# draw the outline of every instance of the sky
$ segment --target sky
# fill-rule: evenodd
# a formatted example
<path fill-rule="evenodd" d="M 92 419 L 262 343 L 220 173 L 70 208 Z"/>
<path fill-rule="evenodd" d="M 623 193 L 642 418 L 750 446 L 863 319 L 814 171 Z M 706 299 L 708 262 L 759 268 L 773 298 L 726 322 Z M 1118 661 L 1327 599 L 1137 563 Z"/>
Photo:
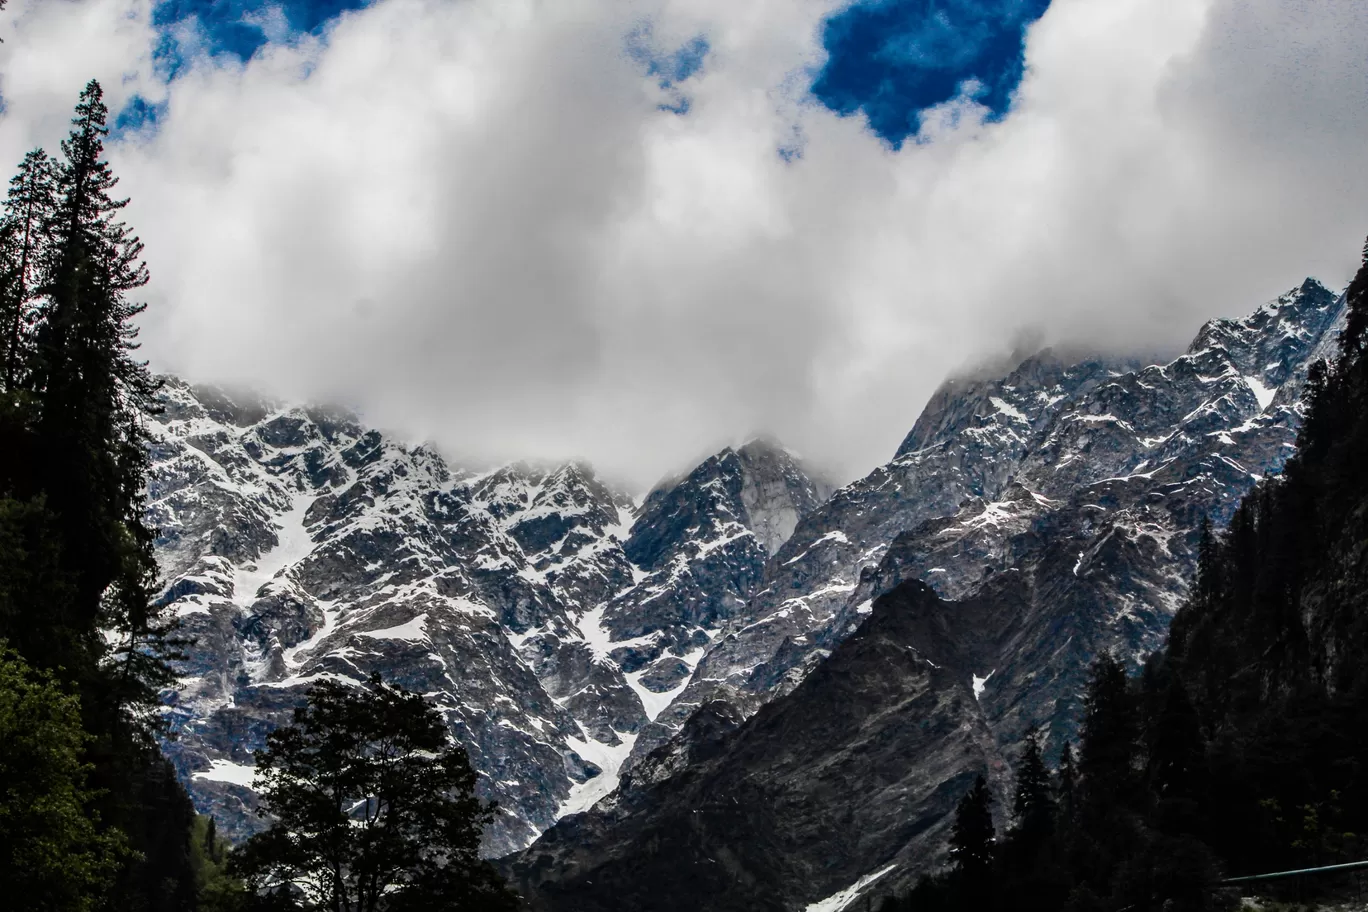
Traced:
<path fill-rule="evenodd" d="M 55 152 L 82 84 L 98 77 L 116 117 L 108 152 L 151 269 L 141 336 L 153 368 L 284 397 L 341 403 L 410 440 L 433 440 L 458 463 L 585 458 L 612 480 L 640 488 L 719 447 L 768 433 L 844 481 L 886 461 L 944 378 L 1030 344 L 1177 352 L 1206 318 L 1241 315 L 1313 274 L 1335 288 L 1349 280 L 1368 230 L 1368 5 L 1354 0 L 281 0 L 13 0 L 0 17 L 0 163 L 40 144 Z"/>

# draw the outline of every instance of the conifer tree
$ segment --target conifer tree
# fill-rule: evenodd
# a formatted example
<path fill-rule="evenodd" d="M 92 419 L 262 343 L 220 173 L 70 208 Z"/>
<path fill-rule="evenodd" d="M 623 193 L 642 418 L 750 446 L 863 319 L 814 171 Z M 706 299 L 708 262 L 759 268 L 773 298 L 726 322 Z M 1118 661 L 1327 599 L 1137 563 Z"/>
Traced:
<path fill-rule="evenodd" d="M 1345 327 L 1340 337 L 1341 357 L 1348 369 L 1368 352 L 1368 241 L 1365 241 L 1361 267 L 1346 292 L 1348 308 Z"/>
<path fill-rule="evenodd" d="M 1078 768 L 1085 801 L 1089 803 L 1126 803 L 1134 799 L 1136 788 L 1135 761 L 1137 756 L 1140 725 L 1138 708 L 1130 691 L 1124 669 L 1111 653 L 1104 653 L 1093 664 L 1084 699 L 1084 714 L 1081 727 L 1081 743 Z"/>
<path fill-rule="evenodd" d="M 1215 540 L 1208 517 L 1204 514 L 1200 525 L 1197 567 L 1193 584 L 1192 597 L 1195 602 L 1202 604 L 1209 604 L 1217 598 L 1220 589 L 1219 566 Z"/>
<path fill-rule="evenodd" d="M 68 667 L 108 666 L 101 629 L 121 634 L 115 672 L 102 674 L 101 691 L 109 707 L 155 703 L 157 687 L 172 679 L 158 655 L 167 629 L 150 605 L 156 574 L 152 534 L 143 522 L 142 498 L 149 458 L 143 417 L 153 412 L 156 387 L 144 363 L 134 359 L 136 329 L 131 322 L 144 308 L 127 296 L 148 281 L 141 243 L 117 217 L 128 202 L 111 195 L 117 182 L 102 154 L 108 114 L 98 82 L 90 82 L 80 96 L 70 136 L 61 144 L 65 159 L 57 169 L 57 200 L 47 227 L 49 241 L 42 269 L 42 322 L 37 335 L 33 386 L 38 399 L 39 475 L 48 506 L 59 519 L 61 544 L 73 590 L 72 615 L 62 621 L 87 635 L 85 661 L 68 661 Z"/>
<path fill-rule="evenodd" d="M 968 878 L 981 877 L 991 869 L 995 834 L 991 811 L 992 797 L 984 777 L 979 774 L 971 788 L 958 803 L 950 841 L 950 852 L 956 873 Z"/>
<path fill-rule="evenodd" d="M 1152 743 L 1147 770 L 1151 788 L 1158 802 L 1157 824 L 1164 832 L 1200 834 L 1199 807 L 1206 788 L 1206 768 L 1205 745 L 1198 716 L 1182 683 L 1171 679 L 1165 693 L 1163 706 L 1153 724 Z"/>
<path fill-rule="evenodd" d="M 1066 740 L 1061 750 L 1058 768 L 1056 805 L 1059 823 L 1067 824 L 1072 821 L 1076 809 L 1077 791 L 1077 778 L 1075 752 L 1071 743 Z"/>
<path fill-rule="evenodd" d="M 31 310 L 39 281 L 39 269 L 46 253 L 46 230 L 51 226 L 55 202 L 55 166 L 44 150 L 36 148 L 25 156 L 11 182 L 0 225 L 0 350 L 3 354 L 3 368 L 0 373 L 6 391 L 13 391 L 22 380 L 21 371 L 26 365 L 26 350 L 33 317 Z"/>
<path fill-rule="evenodd" d="M 1017 766 L 1013 811 L 1018 831 L 1031 843 L 1042 843 L 1048 839 L 1053 827 L 1056 810 L 1050 773 L 1044 761 L 1039 741 L 1041 734 L 1038 726 L 1032 724 L 1025 733 L 1022 754 Z"/>
<path fill-rule="evenodd" d="M 97 82 L 83 90 L 61 160 L 45 166 L 41 154 L 28 156 L 6 206 L 2 339 L 12 339 L 17 318 L 19 345 L 6 343 L 0 436 L 0 633 L 35 667 L 53 671 L 62 684 L 78 693 L 91 800 L 87 812 L 105 836 L 122 833 L 132 851 L 105 896 L 104 907 L 152 912 L 180 912 L 194 900 L 189 837 L 194 811 L 155 741 L 159 687 L 173 680 L 167 660 L 169 627 L 152 599 L 156 576 L 152 533 L 143 522 L 143 497 L 149 456 L 143 418 L 153 410 L 154 385 L 144 364 L 134 358 L 136 330 L 131 322 L 143 308 L 127 296 L 147 281 L 139 240 L 117 218 L 127 202 L 111 195 L 117 182 L 102 155 L 107 114 Z M 51 173 L 51 204 L 33 202 L 44 197 L 45 173 Z"/>

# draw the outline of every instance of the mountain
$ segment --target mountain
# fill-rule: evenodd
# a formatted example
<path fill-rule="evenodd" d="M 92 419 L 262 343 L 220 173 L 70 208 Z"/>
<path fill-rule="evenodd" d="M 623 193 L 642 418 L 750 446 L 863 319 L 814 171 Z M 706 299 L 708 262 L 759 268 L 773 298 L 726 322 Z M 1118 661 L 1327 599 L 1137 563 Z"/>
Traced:
<path fill-rule="evenodd" d="M 734 623 L 700 662 L 692 681 L 652 726 L 677 732 L 636 753 L 618 792 L 585 815 L 566 818 L 508 866 L 524 889 L 544 909 L 631 908 L 622 897 L 671 895 L 670 909 L 800 908 L 879 877 L 875 891 L 896 890 L 941 858 L 945 814 L 975 772 L 986 773 L 1002 794 L 1004 772 L 1026 724 L 1041 723 L 1054 747 L 1073 733 L 1087 663 L 1102 651 L 1117 650 L 1134 664 L 1159 645 L 1187 590 L 1203 516 L 1222 525 L 1258 478 L 1281 467 L 1296 443 L 1301 393 L 1311 364 L 1331 349 L 1344 315 L 1344 300 L 1310 280 L 1242 320 L 1209 322 L 1183 355 L 1163 365 L 1132 366 L 1096 359 L 1070 363 L 1048 353 L 1030 358 L 1003 376 L 951 382 L 938 392 L 892 462 L 847 487 L 804 518 L 769 563 L 743 623 Z M 725 898 L 707 892 L 713 882 L 733 884 Z"/>
<path fill-rule="evenodd" d="M 170 754 L 195 798 L 235 838 L 254 829 L 251 754 L 322 674 L 362 683 L 374 672 L 434 696 L 481 774 L 480 792 L 502 806 L 484 850 L 493 856 L 521 849 L 560 819 L 564 828 L 627 781 L 603 809 L 639 805 L 633 788 L 688 770 L 764 704 L 788 694 L 868 618 L 878 595 L 920 579 L 942 598 L 978 604 L 996 591 L 1013 591 L 1011 622 L 984 635 L 956 672 L 991 738 L 976 757 L 992 767 L 1027 721 L 1047 722 L 1055 743 L 1070 734 L 1081 669 L 1097 650 L 1119 646 L 1137 656 L 1157 645 L 1184 593 L 1201 515 L 1222 522 L 1256 477 L 1281 465 L 1293 442 L 1307 365 L 1329 346 L 1341 308 L 1333 294 L 1310 280 L 1244 320 L 1210 322 L 1183 356 L 1163 366 L 1041 352 L 1000 375 L 955 379 L 939 389 L 891 462 L 835 493 L 780 445 L 762 439 L 722 451 L 635 502 L 581 465 L 512 465 L 481 473 L 453 467 L 427 447 L 410 447 L 333 410 L 299 407 L 167 380 L 156 426 L 149 503 L 166 590 L 194 644 L 180 668 L 185 686 L 169 698 Z M 848 885 L 872 871 L 835 869 Z M 935 802 L 906 813 L 935 817 Z"/>
<path fill-rule="evenodd" d="M 1098 358 L 1069 362 L 1048 351 L 1027 359 L 1002 377 L 950 381 L 937 391 L 891 462 L 846 487 L 805 517 L 768 566 L 744 626 L 733 626 L 705 657 L 692 683 L 655 725 L 677 727 L 694 707 L 718 698 L 749 711 L 791 688 L 859 622 L 873 596 L 908 578 L 923 579 L 945 597 L 959 598 L 995 573 L 1040 571 L 1045 598 L 1078 598 L 1078 614 L 1114 613 L 1105 641 L 1138 656 L 1156 647 L 1184 594 L 1201 515 L 1223 523 L 1256 478 L 1281 466 L 1295 441 L 1299 398 L 1309 364 L 1327 353 L 1343 306 L 1336 295 L 1311 279 L 1242 320 L 1215 320 L 1203 327 L 1184 355 L 1167 364 L 1138 366 Z M 1077 643 L 1080 654 L 1103 643 Z M 1071 708 L 1061 705 L 1058 720 L 1070 717 Z"/>
<path fill-rule="evenodd" d="M 434 698 L 481 776 L 479 794 L 500 804 L 500 815 L 486 835 L 485 852 L 497 855 L 526 845 L 559 816 L 587 807 L 616 785 L 616 770 L 640 731 L 685 682 L 719 626 L 745 608 L 768 555 L 827 492 L 785 450 L 764 440 L 725 450 L 674 483 L 661 486 L 637 509 L 629 496 L 600 482 L 589 467 L 511 465 L 480 474 L 451 467 L 432 449 L 404 445 L 338 411 L 292 406 L 166 379 L 154 427 L 148 509 L 164 583 L 162 601 L 172 604 L 190 643 L 165 710 L 173 737 L 165 747 L 200 809 L 215 814 L 222 831 L 237 839 L 259 827 L 252 790 L 252 754 L 299 703 L 310 683 L 329 676 L 362 685 L 373 673 Z"/>

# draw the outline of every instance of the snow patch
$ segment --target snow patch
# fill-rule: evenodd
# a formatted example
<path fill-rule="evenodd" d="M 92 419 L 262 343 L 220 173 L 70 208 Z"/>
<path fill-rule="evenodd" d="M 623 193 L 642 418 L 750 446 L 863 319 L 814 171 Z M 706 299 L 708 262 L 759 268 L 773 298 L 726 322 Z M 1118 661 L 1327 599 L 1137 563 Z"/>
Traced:
<path fill-rule="evenodd" d="M 1266 386 L 1256 378 L 1251 376 L 1246 376 L 1244 380 L 1258 402 L 1261 411 L 1266 410 L 1273 400 L 1276 394 L 1277 390 Z"/>
<path fill-rule="evenodd" d="M 1023 421 L 1029 422 L 1028 417 L 1019 410 L 1003 400 L 997 397 L 990 397 L 990 401 L 998 411 L 1000 413 L 1012 418 Z"/>
<path fill-rule="evenodd" d="M 255 771 L 255 766 L 247 766 L 222 759 L 213 759 L 211 763 L 211 770 L 195 772 L 191 779 L 227 782 L 248 788 L 252 787 Z"/>
<path fill-rule="evenodd" d="M 897 865 L 889 865 L 884 868 L 861 878 L 854 884 L 821 901 L 810 904 L 806 907 L 805 912 L 841 912 L 846 909 L 857 899 L 864 889 L 894 869 Z"/>
<path fill-rule="evenodd" d="M 304 516 L 317 496 L 312 492 L 298 492 L 293 494 L 290 509 L 280 516 L 276 525 L 277 545 L 262 555 L 255 563 L 236 568 L 233 580 L 233 602 L 245 611 L 255 602 L 258 591 L 282 572 L 305 558 L 312 551 L 314 544 L 304 524 Z"/>
<path fill-rule="evenodd" d="M 972 686 L 974 695 L 976 700 L 980 700 L 988 682 L 995 672 L 995 669 L 985 676 L 981 677 L 977 675 L 972 675 Z"/>
<path fill-rule="evenodd" d="M 566 744 L 582 759 L 599 767 L 602 771 L 599 775 L 574 786 L 566 800 L 557 809 L 556 818 L 586 811 L 591 808 L 600 800 L 615 791 L 619 783 L 622 764 L 630 753 L 637 739 L 637 734 L 618 733 L 621 743 L 615 746 L 590 739 L 582 741 L 573 737 L 566 737 Z"/>
<path fill-rule="evenodd" d="M 588 646 L 595 660 L 601 662 L 611 662 L 610 652 L 613 647 L 610 631 L 602 625 L 602 621 L 607 605 L 600 604 L 585 612 L 576 622 L 583 642 Z"/>
<path fill-rule="evenodd" d="M 637 695 L 641 701 L 648 719 L 653 722 L 691 682 L 696 668 L 704 653 L 704 649 L 700 647 L 679 658 L 688 666 L 689 672 L 677 686 L 668 691 L 660 692 L 651 691 L 641 683 L 641 678 L 651 670 L 649 666 L 638 671 L 623 675 L 629 686 Z"/>
<path fill-rule="evenodd" d="M 358 635 L 378 639 L 403 640 L 414 641 L 426 639 L 427 635 L 426 628 L 427 614 L 423 613 L 413 618 L 404 624 L 389 628 L 371 631 L 359 631 Z"/>
<path fill-rule="evenodd" d="M 834 541 L 843 544 L 850 545 L 849 540 L 845 533 L 839 530 L 826 533 L 812 542 L 809 546 L 796 556 L 784 562 L 784 567 L 793 564 L 805 557 L 815 548 L 822 543 L 829 541 Z"/>

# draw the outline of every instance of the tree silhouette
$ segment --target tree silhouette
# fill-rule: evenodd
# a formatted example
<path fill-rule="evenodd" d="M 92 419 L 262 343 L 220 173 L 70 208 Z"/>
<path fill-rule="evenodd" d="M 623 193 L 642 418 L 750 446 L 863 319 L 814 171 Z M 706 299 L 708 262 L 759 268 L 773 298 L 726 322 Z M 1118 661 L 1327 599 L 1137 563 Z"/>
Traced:
<path fill-rule="evenodd" d="M 441 714 L 420 696 L 385 684 L 375 675 L 368 688 L 328 680 L 311 688 L 306 705 L 295 711 L 293 724 L 269 735 L 267 749 L 257 754 L 257 786 L 263 797 L 263 813 L 275 818 L 271 829 L 250 839 L 234 858 L 233 866 L 258 894 L 299 895 L 315 907 L 343 912 L 414 912 L 431 909 L 516 910 L 518 901 L 478 853 L 482 828 L 495 812 L 474 795 L 476 777 L 462 748 L 450 744 Z"/>

